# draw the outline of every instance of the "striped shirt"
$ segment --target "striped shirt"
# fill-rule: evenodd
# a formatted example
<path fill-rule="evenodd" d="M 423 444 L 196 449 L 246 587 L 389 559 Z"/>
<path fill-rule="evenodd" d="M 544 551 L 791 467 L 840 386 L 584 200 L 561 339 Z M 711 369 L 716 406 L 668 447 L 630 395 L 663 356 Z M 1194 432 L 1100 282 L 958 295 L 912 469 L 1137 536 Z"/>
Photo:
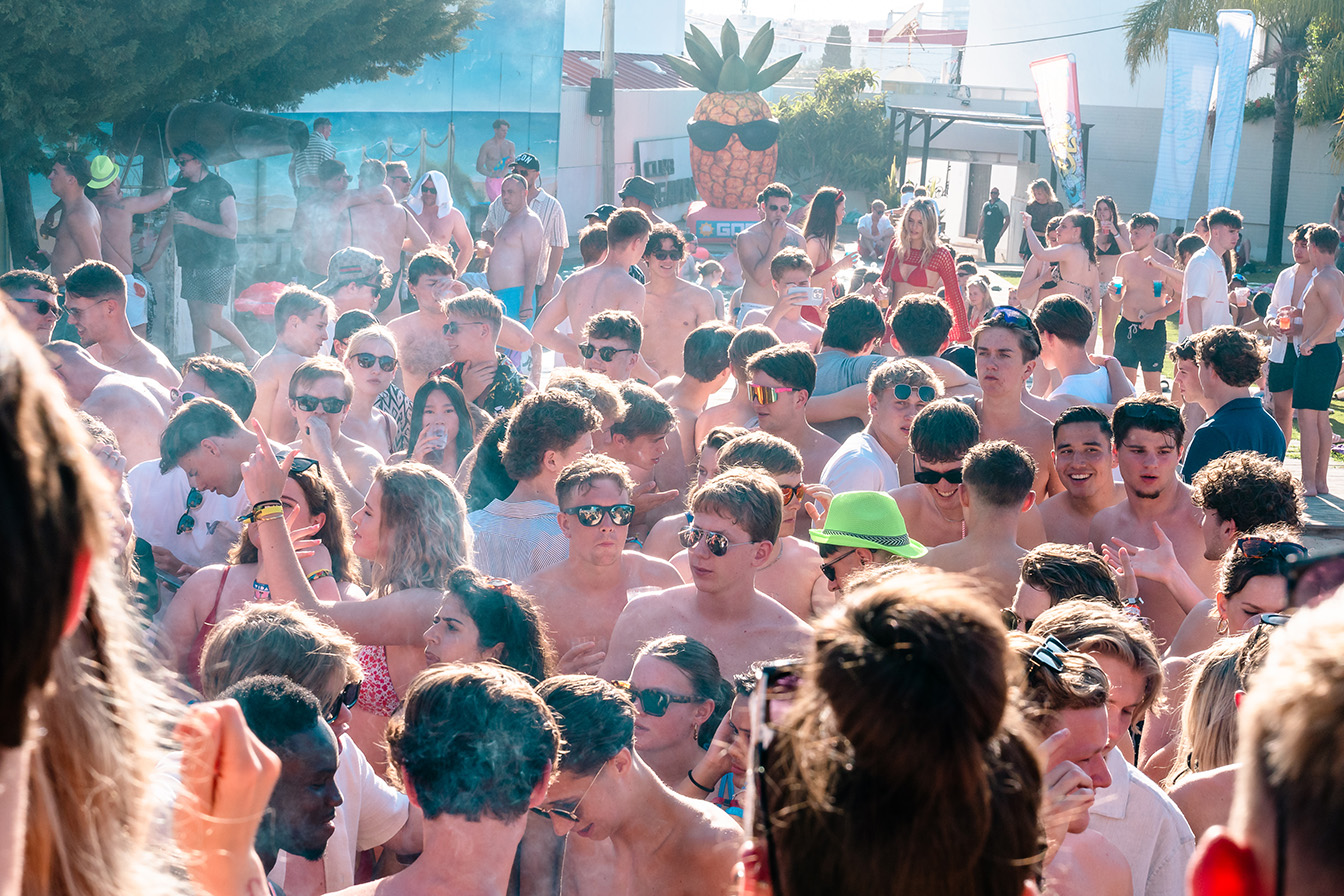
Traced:
<path fill-rule="evenodd" d="M 567 227 L 563 209 L 558 200 L 543 189 L 539 189 L 538 195 L 529 203 L 531 208 L 541 220 L 545 245 L 561 252 L 569 246 Z M 491 203 L 482 229 L 496 233 L 502 228 L 508 217 L 499 197 Z M 539 259 L 535 285 L 541 285 L 545 282 L 548 268 L 548 253 L 543 252 Z"/>
<path fill-rule="evenodd" d="M 318 169 L 322 161 L 336 158 L 336 151 L 333 144 L 319 133 L 312 133 L 306 147 L 295 156 L 295 175 L 301 182 L 304 177 L 309 176 L 316 178 L 318 174 Z"/>

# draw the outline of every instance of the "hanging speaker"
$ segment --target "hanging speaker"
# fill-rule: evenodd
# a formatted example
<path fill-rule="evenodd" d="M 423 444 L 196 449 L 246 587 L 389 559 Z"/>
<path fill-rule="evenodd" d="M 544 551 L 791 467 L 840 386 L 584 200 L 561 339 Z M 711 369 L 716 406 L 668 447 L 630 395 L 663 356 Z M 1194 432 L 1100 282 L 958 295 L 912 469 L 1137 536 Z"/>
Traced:
<path fill-rule="evenodd" d="M 610 116 L 613 112 L 614 87 L 612 79 L 608 78 L 595 77 L 591 79 L 588 98 L 587 113 L 592 116 Z"/>

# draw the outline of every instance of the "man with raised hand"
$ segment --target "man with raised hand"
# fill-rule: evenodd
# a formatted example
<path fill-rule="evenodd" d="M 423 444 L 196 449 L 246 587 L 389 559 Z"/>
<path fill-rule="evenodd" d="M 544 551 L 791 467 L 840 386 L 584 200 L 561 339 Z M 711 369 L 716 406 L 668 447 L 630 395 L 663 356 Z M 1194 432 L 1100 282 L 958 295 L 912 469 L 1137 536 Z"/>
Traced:
<path fill-rule="evenodd" d="M 792 190 L 782 183 L 774 182 L 766 186 L 757 197 L 758 205 L 762 220 L 741 232 L 736 239 L 736 251 L 744 277 L 740 313 L 745 313 L 754 307 L 769 308 L 777 302 L 778 292 L 772 287 L 771 263 L 781 250 L 789 247 L 801 249 L 806 245 L 801 230 L 787 222 L 791 209 Z"/>

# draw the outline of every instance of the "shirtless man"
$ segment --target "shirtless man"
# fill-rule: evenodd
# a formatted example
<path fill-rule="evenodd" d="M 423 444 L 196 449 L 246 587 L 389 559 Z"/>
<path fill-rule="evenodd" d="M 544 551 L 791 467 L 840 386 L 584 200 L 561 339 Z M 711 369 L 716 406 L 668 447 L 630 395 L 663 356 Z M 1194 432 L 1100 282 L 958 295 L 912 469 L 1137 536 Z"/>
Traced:
<path fill-rule="evenodd" d="M 564 282 L 556 299 L 542 310 L 534 328 L 534 336 L 539 344 L 570 357 L 579 356 L 578 345 L 572 334 L 581 333 L 585 323 L 598 312 L 603 310 L 626 311 L 642 318 L 646 296 L 645 286 L 630 276 L 629 269 L 644 253 L 652 226 L 644 212 L 634 209 L 619 209 L 612 213 L 607 222 L 608 251 L 601 263 L 574 273 Z M 569 333 L 558 332 L 558 328 L 565 319 L 570 323 Z"/>
<path fill-rule="evenodd" d="M 997 440 L 975 444 L 963 459 L 960 497 L 967 533 L 962 539 L 929 549 L 917 562 L 949 572 L 972 573 L 992 591 L 1000 609 L 1009 608 L 1017 588 L 1021 561 L 1028 552 L 1015 541 L 1021 515 L 1035 502 L 1031 487 L 1035 474 L 1035 462 L 1025 450 L 1011 442 Z"/>
<path fill-rule="evenodd" d="M 350 202 L 347 187 L 351 179 L 343 162 L 329 158 L 318 165 L 318 187 L 298 204 L 292 231 L 292 239 L 305 269 L 312 278 L 306 282 L 310 285 L 322 277 L 327 268 L 329 260 L 342 246 L 340 231 L 340 219 Z"/>
<path fill-rule="evenodd" d="M 122 454 L 126 457 L 128 469 L 139 463 L 159 456 L 159 437 L 167 424 L 172 403 L 168 390 L 152 380 L 121 373 L 97 361 L 84 349 L 70 342 L 56 341 L 45 346 L 47 357 L 57 377 L 64 385 L 71 405 L 100 419 L 116 434 Z"/>
<path fill-rule="evenodd" d="M 431 170 L 422 177 L 416 189 L 406 203 L 433 245 L 448 250 L 455 244 L 457 250 L 455 266 L 458 271 L 466 271 L 473 258 L 474 244 L 463 213 L 454 204 L 447 178 L 439 171 Z M 413 308 L 402 308 L 403 312 L 409 311 Z"/>
<path fill-rule="evenodd" d="M 815 358 L 803 344 L 794 343 L 778 345 L 752 356 L 747 365 L 748 390 L 760 429 L 782 438 L 794 445 L 802 455 L 804 481 L 818 483 L 827 463 L 839 447 L 839 443 L 810 425 L 806 418 L 806 404 L 815 387 L 816 365 Z M 805 516 L 798 521 L 794 534 L 805 537 L 811 521 Z"/>
<path fill-rule="evenodd" d="M 953 324 L 951 313 L 944 302 L 936 296 L 925 293 L 910 293 L 897 302 L 890 319 L 893 344 L 902 355 L 924 362 L 943 380 L 944 392 L 947 397 L 979 396 L 981 392 L 978 382 L 957 365 L 939 356 L 939 351 L 946 341 Z"/>
<path fill-rule="evenodd" d="M 1065 410 L 1054 422 L 1052 459 L 1064 490 L 1039 504 L 1047 542 L 1083 545 L 1093 519 L 1098 512 L 1125 499 L 1125 492 L 1116 486 L 1112 472 L 1117 463 L 1109 418 L 1092 406 L 1077 406 Z"/>
<path fill-rule="evenodd" d="M 276 302 L 274 317 L 276 341 L 273 347 L 251 370 L 256 386 L 255 414 L 276 441 L 291 441 L 297 433 L 297 424 L 288 399 L 288 385 L 294 373 L 303 362 L 319 354 L 326 338 L 326 332 L 334 313 L 332 302 L 314 291 L 295 285 L 284 290 Z"/>
<path fill-rule="evenodd" d="M 1297 411 L 1305 492 L 1307 496 L 1329 493 L 1327 475 L 1331 453 L 1332 432 L 1329 417 L 1332 392 L 1341 371 L 1341 350 L 1334 336 L 1344 319 L 1344 276 L 1333 264 L 1340 241 L 1340 234 L 1328 224 L 1315 225 L 1308 234 L 1309 259 L 1315 270 L 1311 284 L 1303 296 L 1301 335 L 1295 340 L 1298 358 L 1295 369 L 1292 405 Z"/>
<path fill-rule="evenodd" d="M 546 680 L 537 690 L 554 712 L 562 737 L 562 759 L 539 811 L 548 820 L 531 819 L 521 848 L 521 896 L 545 896 L 562 892 L 569 896 L 698 896 L 725 891 L 724 882 L 732 879 L 743 835 L 740 825 L 723 810 L 703 800 L 680 795 L 669 787 L 688 782 L 663 782 L 635 748 L 636 707 L 632 701 L 652 698 L 589 676 L 559 676 Z"/>
<path fill-rule="evenodd" d="M 66 273 L 84 260 L 101 260 L 102 221 L 97 208 L 84 192 L 91 176 L 89 161 L 74 152 L 62 151 L 55 155 L 48 178 L 52 191 L 59 199 L 62 207 L 61 218 L 55 230 L 55 244 L 50 254 L 50 271 L 60 285 L 64 285 Z"/>
<path fill-rule="evenodd" d="M 1201 528 L 1203 515 L 1193 502 L 1190 489 L 1176 475 L 1186 428 L 1177 408 L 1161 396 L 1149 394 L 1122 400 L 1113 412 L 1112 425 L 1126 500 L 1097 512 L 1087 536 L 1090 543 L 1118 550 L 1123 547 L 1154 548 L 1169 539 L 1178 561 L 1202 594 L 1213 594 L 1216 563 L 1205 558 L 1205 543 Z M 1151 630 L 1161 644 L 1169 644 L 1195 603 L 1184 594 L 1176 594 L 1154 579 L 1140 578 L 1138 590 L 1144 616 L 1152 620 Z"/>
<path fill-rule="evenodd" d="M 1138 370 L 1142 370 L 1144 392 L 1159 392 L 1167 338 L 1166 318 L 1181 306 L 1181 280 L 1149 265 L 1150 259 L 1166 266 L 1175 265 L 1173 259 L 1154 245 L 1160 220 L 1149 212 L 1131 216 L 1129 227 L 1132 250 L 1121 256 L 1116 265 L 1116 275 L 1123 280 L 1119 318 L 1114 331 L 1115 355 L 1132 382 Z"/>
<path fill-rule="evenodd" d="M 500 201 L 508 217 L 495 236 L 494 245 L 486 265 L 487 281 L 491 290 L 504 305 L 506 316 L 524 323 L 531 321 L 534 315 L 534 285 L 531 281 L 543 248 L 543 230 L 540 218 L 527 204 L 527 182 L 521 175 L 511 174 L 505 178 L 501 190 Z"/>
<path fill-rule="evenodd" d="M 766 186 L 757 197 L 762 220 L 741 232 L 736 239 L 736 253 L 743 273 L 742 308 L 750 311 L 752 306 L 767 308 L 775 304 L 778 294 L 771 284 L 771 263 L 781 250 L 792 247 L 800 250 L 806 245 L 802 232 L 786 221 L 791 209 L 792 192 L 785 184 L 775 182 Z"/>
<path fill-rule="evenodd" d="M 381 196 L 380 201 L 349 206 L 345 211 L 342 246 L 362 248 L 389 261 L 397 260 L 399 266 L 403 248 L 407 245 L 412 253 L 429 246 L 429 237 L 408 208 L 394 202 L 390 190 L 385 186 L 386 166 L 378 159 L 365 159 L 359 170 L 360 193 Z M 403 273 L 399 268 L 392 272 L 392 283 L 380 293 L 375 311 L 386 322 L 400 313 L 401 309 L 392 307 Z"/>
<path fill-rule="evenodd" d="M 444 328 L 448 321 L 440 305 L 445 299 L 467 292 L 465 285 L 456 280 L 456 269 L 448 252 L 439 247 L 431 247 L 416 254 L 407 265 L 409 291 L 417 306 L 416 310 L 395 319 L 388 325 L 397 341 L 403 389 L 410 400 L 433 372 L 448 365 L 454 360 Z"/>
<path fill-rule="evenodd" d="M 829 607 L 832 602 L 827 580 L 821 573 L 818 550 L 813 542 L 781 534 L 764 566 L 757 571 L 755 585 L 758 590 L 777 601 L 800 619 L 810 620 Z M 756 467 L 776 481 L 784 495 L 781 533 L 793 531 L 795 519 L 806 501 L 802 481 L 802 458 L 795 447 L 782 439 L 763 432 L 752 432 L 730 440 L 718 454 L 719 470 Z M 683 578 L 690 578 L 690 555 L 683 549 L 671 561 Z"/>
<path fill-rule="evenodd" d="M 679 377 L 665 380 L 655 386 L 655 390 L 667 400 L 673 411 L 675 422 L 674 430 L 668 437 L 668 456 L 664 458 L 656 477 L 660 484 L 674 483 L 677 488 L 687 481 L 696 446 L 695 432 L 698 418 L 709 400 L 726 382 L 730 374 L 728 351 L 735 330 L 716 320 L 697 326 L 686 338 L 682 352 L 684 373 Z"/>
<path fill-rule="evenodd" d="M 1063 490 L 1052 463 L 1048 463 L 1053 447 L 1051 422 L 1027 407 L 1023 400 L 1024 386 L 1035 368 L 1040 351 L 1040 338 L 1035 326 L 1026 314 L 1010 306 L 1003 306 L 988 314 L 972 335 L 972 343 L 976 353 L 977 377 L 983 395 L 972 404 L 980 421 L 981 440 L 1007 439 L 1024 447 L 1038 464 L 1033 489 L 1038 497 L 1044 498 Z"/>
<path fill-rule="evenodd" d="M 653 227 L 643 258 L 649 275 L 645 287 L 646 298 L 641 318 L 646 336 L 641 351 L 646 361 L 659 377 L 679 376 L 684 372 L 682 360 L 683 347 L 688 334 L 699 325 L 716 319 L 713 299 L 709 290 L 681 278 L 679 270 L 685 251 L 685 242 L 681 231 L 671 224 L 661 223 Z"/>
<path fill-rule="evenodd" d="M 412 180 L 407 163 L 401 160 L 395 160 L 386 163 L 386 175 L 385 184 L 392 193 L 394 198 L 398 202 L 406 202 L 411 193 Z"/>
<path fill-rule="evenodd" d="M 503 179 L 514 160 L 516 152 L 515 144 L 506 138 L 510 127 L 509 122 L 501 118 L 495 120 L 492 126 L 494 131 L 493 137 L 483 143 L 479 150 L 475 166 L 477 173 L 485 178 L 487 200 L 492 201 L 500 196 Z"/>
<path fill-rule="evenodd" d="M 122 194 L 120 175 L 122 169 L 105 156 L 99 156 L 94 159 L 93 175 L 88 187 L 95 191 L 92 200 L 97 208 L 102 222 L 101 241 L 102 258 L 122 273 L 128 280 L 128 305 L 138 310 L 138 315 L 127 314 L 138 319 L 133 329 L 141 336 L 145 336 L 147 284 L 136 276 L 131 239 L 133 228 L 133 216 L 148 213 L 168 203 L 181 187 L 168 186 L 143 196 L 127 197 Z"/>
<path fill-rule="evenodd" d="M 755 575 L 772 557 L 782 517 L 782 497 L 779 487 L 763 473 L 739 469 L 721 473 L 691 494 L 692 520 L 681 536 L 683 546 L 689 548 L 692 583 L 633 600 L 621 614 L 612 633 L 610 649 L 599 674 L 609 680 L 627 679 L 639 646 L 651 638 L 677 633 L 700 640 L 716 654 L 723 675 L 730 676 L 747 671 L 753 662 L 803 654 L 810 639 L 810 628 L 799 618 L 755 587 Z"/>
<path fill-rule="evenodd" d="M 594 454 L 583 457 L 563 469 L 556 481 L 557 504 L 561 509 L 557 517 L 562 532 L 569 541 L 569 558 L 535 574 L 522 585 L 535 596 L 557 656 L 567 656 L 562 672 L 594 673 L 606 656 L 612 631 L 633 590 L 647 588 L 662 590 L 682 585 L 682 578 L 669 562 L 624 548 L 633 506 L 629 498 L 634 485 L 625 465 L 604 455 Z"/>
<path fill-rule="evenodd" d="M 0 276 L 0 291 L 4 293 L 6 305 L 24 331 L 30 334 L 39 345 L 44 345 L 50 341 L 52 330 L 61 312 L 59 289 L 54 278 L 45 273 L 24 269 L 15 269 Z"/>
<path fill-rule="evenodd" d="M 153 380 L 170 389 L 180 386 L 181 377 L 162 352 L 134 332 L 126 318 L 127 281 L 116 267 L 103 261 L 87 261 L 68 272 L 66 283 L 66 304 L 68 319 L 92 357 L 120 372 Z"/>
<path fill-rule="evenodd" d="M 343 494 L 348 507 L 362 505 L 373 479 L 373 471 L 382 464 L 382 457 L 373 449 L 342 434 L 340 428 L 353 398 L 353 382 L 349 373 L 341 363 L 332 357 L 319 355 L 304 362 L 293 372 L 288 389 L 291 411 L 297 422 L 298 438 L 289 446 L 305 456 L 318 461 L 326 474 Z"/>
<path fill-rule="evenodd" d="M 734 426 L 747 427 L 755 425 L 756 416 L 755 407 L 750 396 L 748 386 L 747 362 L 756 353 L 780 344 L 778 337 L 768 328 L 759 325 L 744 328 L 735 334 L 730 342 L 728 352 L 729 366 L 734 382 L 733 395 L 725 402 L 707 407 L 695 422 L 695 439 L 697 444 L 701 443 L 712 429 L 722 426 Z"/>
<path fill-rule="evenodd" d="M 802 307 L 814 303 L 810 284 L 813 268 L 811 260 L 803 250 L 792 248 L 783 249 L 771 260 L 769 268 L 772 288 L 776 291 L 777 299 L 771 308 L 757 308 L 742 314 L 742 326 L 761 324 L 775 331 L 783 342 L 803 342 L 814 353 L 819 349 L 823 329 L 801 317 Z"/>

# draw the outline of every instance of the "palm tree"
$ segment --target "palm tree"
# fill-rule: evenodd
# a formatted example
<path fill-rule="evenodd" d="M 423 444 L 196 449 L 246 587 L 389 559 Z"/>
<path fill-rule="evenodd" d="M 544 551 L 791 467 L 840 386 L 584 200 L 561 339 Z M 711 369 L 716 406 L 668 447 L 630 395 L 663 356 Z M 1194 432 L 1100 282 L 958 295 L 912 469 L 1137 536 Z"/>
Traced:
<path fill-rule="evenodd" d="M 1265 56 L 1251 71 L 1271 67 L 1275 69 L 1273 146 L 1270 191 L 1270 213 L 1267 264 L 1281 264 L 1283 239 L 1296 119 L 1300 115 L 1305 125 L 1344 119 L 1344 42 L 1340 26 L 1344 16 L 1338 0 L 1251 0 L 1241 5 L 1253 11 L 1267 35 Z M 1167 35 L 1169 28 L 1216 33 L 1219 4 L 1210 0 L 1144 0 L 1126 15 L 1126 61 L 1133 80 L 1145 64 L 1165 56 Z M 1344 130 L 1334 143 L 1335 155 L 1344 162 Z"/>

